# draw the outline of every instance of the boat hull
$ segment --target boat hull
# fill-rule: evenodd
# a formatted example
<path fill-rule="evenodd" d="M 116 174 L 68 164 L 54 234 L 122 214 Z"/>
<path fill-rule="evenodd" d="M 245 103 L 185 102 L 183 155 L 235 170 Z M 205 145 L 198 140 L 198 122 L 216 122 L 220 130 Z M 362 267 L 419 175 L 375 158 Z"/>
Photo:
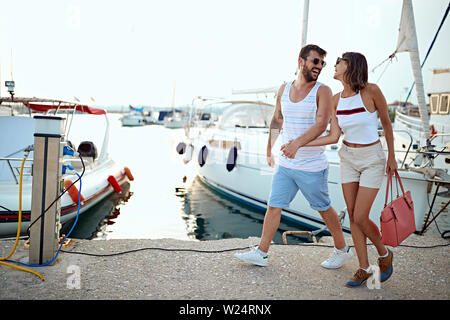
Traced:
<path fill-rule="evenodd" d="M 111 159 L 91 169 L 86 169 L 84 176 L 82 178 L 82 186 L 81 193 L 85 200 L 81 203 L 79 215 L 83 214 L 93 206 L 114 192 L 113 188 L 106 179 L 112 174 L 121 186 L 128 181 L 125 171 L 116 164 Z M 0 237 L 11 237 L 17 234 L 18 221 L 19 186 L 12 183 L 10 184 L 4 184 L 0 185 L 0 192 L 2 195 L 2 204 L 11 211 L 0 211 Z M 22 187 L 22 212 L 21 235 L 26 235 L 30 222 L 31 195 L 32 187 L 31 179 L 25 181 Z M 60 223 L 64 224 L 71 221 L 77 216 L 78 206 L 70 197 L 66 192 L 61 198 L 61 208 Z M 77 176 L 65 178 L 75 182 Z M 75 185 L 79 190 L 79 181 Z"/>

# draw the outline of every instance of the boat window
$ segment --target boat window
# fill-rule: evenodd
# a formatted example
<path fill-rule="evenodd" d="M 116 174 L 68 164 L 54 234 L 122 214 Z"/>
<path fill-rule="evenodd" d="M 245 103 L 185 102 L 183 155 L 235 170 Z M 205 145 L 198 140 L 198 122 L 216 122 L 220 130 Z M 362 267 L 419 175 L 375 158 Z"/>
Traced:
<path fill-rule="evenodd" d="M 250 127 L 253 128 L 264 128 L 269 127 L 272 116 L 274 111 L 274 107 L 272 106 L 260 104 L 249 104 L 236 104 L 231 106 L 224 111 L 222 118 L 219 125 L 220 128 Z"/>
<path fill-rule="evenodd" d="M 438 108 L 439 96 L 437 95 L 432 95 L 430 99 L 430 103 L 431 111 L 432 114 L 437 114 L 438 112 Z"/>
<path fill-rule="evenodd" d="M 439 114 L 448 114 L 449 110 L 449 95 L 447 94 L 442 94 L 440 98 L 440 103 Z"/>

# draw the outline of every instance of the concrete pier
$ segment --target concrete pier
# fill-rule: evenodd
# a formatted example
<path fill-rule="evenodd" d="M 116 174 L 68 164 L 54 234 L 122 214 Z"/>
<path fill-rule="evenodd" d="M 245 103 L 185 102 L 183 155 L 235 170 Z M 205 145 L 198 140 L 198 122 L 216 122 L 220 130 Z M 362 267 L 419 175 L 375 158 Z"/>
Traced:
<path fill-rule="evenodd" d="M 331 252 L 331 238 L 323 237 L 318 245 L 273 245 L 270 250 L 268 267 L 258 267 L 241 262 L 233 256 L 236 251 L 217 253 L 147 250 L 107 257 L 90 256 L 61 252 L 53 266 L 31 268 L 46 277 L 44 282 L 32 274 L 0 265 L 0 299 L 33 299 L 62 299 L 118 299 L 122 300 L 135 299 L 224 300 L 295 300 L 300 299 L 313 300 L 330 299 L 381 300 L 413 299 L 450 300 L 450 247 L 422 248 L 398 247 L 392 249 L 394 256 L 394 272 L 392 277 L 381 285 L 381 289 L 369 289 L 366 285 L 356 288 L 348 288 L 344 286 L 358 268 L 356 255 L 339 270 L 326 270 L 319 265 Z M 101 254 L 107 254 L 143 248 L 190 249 L 209 251 L 248 247 L 259 243 L 259 238 L 248 238 L 198 242 L 169 239 L 147 240 L 75 240 L 65 251 Z M 448 240 L 432 236 L 410 236 L 403 244 L 422 247 L 449 244 Z M 29 253 L 21 241 L 12 259 L 27 262 Z M 14 241 L 0 241 L 0 256 L 8 255 Z M 370 264 L 377 264 L 377 252 L 373 246 L 368 246 Z M 351 238 L 347 238 L 347 243 L 352 245 Z"/>

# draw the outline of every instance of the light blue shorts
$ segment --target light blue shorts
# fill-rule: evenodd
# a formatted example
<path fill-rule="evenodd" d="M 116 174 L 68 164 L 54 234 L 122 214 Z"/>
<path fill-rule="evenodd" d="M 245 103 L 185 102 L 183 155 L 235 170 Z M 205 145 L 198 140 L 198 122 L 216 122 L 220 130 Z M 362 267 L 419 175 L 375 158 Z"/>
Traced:
<path fill-rule="evenodd" d="M 271 191 L 269 198 L 268 205 L 272 207 L 283 208 L 287 208 L 297 193 L 299 189 L 308 202 L 311 208 L 318 211 L 325 211 L 331 207 L 331 203 L 328 192 L 328 168 L 317 172 L 310 172 L 292 169 L 281 166 L 278 167 L 273 177 Z"/>

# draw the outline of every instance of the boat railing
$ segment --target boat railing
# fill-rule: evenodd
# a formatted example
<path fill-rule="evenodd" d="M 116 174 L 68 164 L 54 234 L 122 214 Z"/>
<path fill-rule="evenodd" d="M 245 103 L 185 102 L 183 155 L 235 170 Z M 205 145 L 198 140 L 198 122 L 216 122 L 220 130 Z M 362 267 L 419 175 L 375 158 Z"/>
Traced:
<path fill-rule="evenodd" d="M 410 151 L 411 147 L 413 143 L 413 138 L 411 134 L 411 133 L 406 130 L 399 129 L 397 130 L 392 130 L 395 132 L 400 132 L 405 133 L 409 136 L 410 140 L 409 146 L 408 147 L 406 151 L 400 167 L 401 168 L 403 168 L 405 164 L 407 157 Z M 378 130 L 381 131 L 383 130 Z"/>
<path fill-rule="evenodd" d="M 16 184 L 20 184 L 19 183 L 18 177 L 20 176 L 20 170 L 21 166 L 20 165 L 16 166 L 10 162 L 20 162 L 24 159 L 20 158 L 6 158 L 0 157 L 0 161 L 4 161 L 7 163 L 11 173 L 14 179 Z M 28 166 L 24 165 L 24 169 L 29 169 L 33 168 L 31 167 L 33 166 L 29 165 Z M 22 174 L 24 175 L 31 176 L 31 170 L 27 173 Z M 29 162 L 33 162 L 33 159 L 27 159 L 24 161 Z"/>

